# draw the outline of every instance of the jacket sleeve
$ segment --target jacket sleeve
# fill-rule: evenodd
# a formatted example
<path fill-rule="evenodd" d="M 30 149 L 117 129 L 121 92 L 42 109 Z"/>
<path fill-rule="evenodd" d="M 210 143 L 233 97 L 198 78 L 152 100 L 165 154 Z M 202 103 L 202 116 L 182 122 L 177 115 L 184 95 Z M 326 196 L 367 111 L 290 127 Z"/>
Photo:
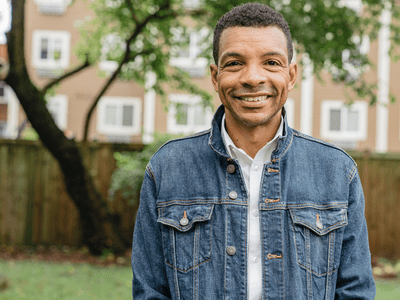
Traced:
<path fill-rule="evenodd" d="M 374 299 L 376 291 L 375 284 L 372 273 L 370 248 L 369 250 L 367 227 L 365 217 L 365 202 L 360 179 L 355 165 L 350 180 L 349 189 L 348 224 L 345 229 L 342 250 L 341 259 L 339 268 L 335 294 L 335 299 Z"/>
<path fill-rule="evenodd" d="M 131 261 L 133 274 L 132 289 L 133 300 L 145 300 L 149 299 L 156 300 L 160 300 L 171 299 L 166 273 L 162 245 L 162 235 L 157 219 L 156 196 L 156 187 L 154 179 L 151 174 L 151 170 L 147 167 L 141 191 L 139 210 L 136 218 L 136 222 L 134 230 Z"/>

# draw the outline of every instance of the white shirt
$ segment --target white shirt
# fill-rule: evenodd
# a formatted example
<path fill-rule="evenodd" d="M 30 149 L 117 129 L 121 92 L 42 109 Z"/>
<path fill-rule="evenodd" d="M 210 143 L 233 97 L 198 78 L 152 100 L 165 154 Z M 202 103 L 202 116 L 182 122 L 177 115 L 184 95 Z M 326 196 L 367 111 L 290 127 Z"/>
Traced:
<path fill-rule="evenodd" d="M 261 250 L 260 225 L 259 214 L 259 196 L 261 181 L 263 170 L 263 165 L 271 161 L 272 152 L 276 149 L 279 136 L 283 135 L 283 117 L 281 117 L 280 125 L 273 139 L 269 142 L 261 149 L 259 150 L 254 159 L 247 155 L 244 150 L 236 147 L 226 130 L 225 125 L 225 114 L 222 121 L 221 135 L 228 154 L 234 159 L 238 160 L 241 170 L 243 174 L 250 201 L 248 212 L 248 240 L 247 244 L 248 248 L 248 292 L 249 300 L 257 300 L 261 299 L 262 293 L 262 273 Z"/>

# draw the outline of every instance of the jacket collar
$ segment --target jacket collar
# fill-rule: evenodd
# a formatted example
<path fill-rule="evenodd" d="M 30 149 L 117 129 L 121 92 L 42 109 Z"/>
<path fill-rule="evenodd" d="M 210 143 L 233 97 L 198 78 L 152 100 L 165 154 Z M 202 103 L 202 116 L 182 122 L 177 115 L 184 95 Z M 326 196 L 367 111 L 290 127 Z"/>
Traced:
<path fill-rule="evenodd" d="M 231 159 L 227 152 L 224 145 L 221 132 L 221 128 L 222 120 L 224 113 L 224 107 L 222 104 L 217 110 L 215 114 L 212 122 L 212 126 L 208 143 L 211 148 L 218 154 L 226 158 L 227 159 Z M 293 134 L 292 130 L 287 123 L 286 110 L 282 107 L 282 113 L 284 120 L 283 136 L 279 136 L 277 148 L 273 151 L 271 159 L 273 161 L 279 160 L 286 151 L 290 145 L 293 138 Z"/>

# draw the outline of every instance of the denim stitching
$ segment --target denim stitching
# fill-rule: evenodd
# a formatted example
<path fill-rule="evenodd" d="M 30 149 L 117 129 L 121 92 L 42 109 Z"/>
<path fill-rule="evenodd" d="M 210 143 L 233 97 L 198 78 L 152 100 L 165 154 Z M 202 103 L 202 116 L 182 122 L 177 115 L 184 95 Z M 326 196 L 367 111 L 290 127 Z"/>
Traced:
<path fill-rule="evenodd" d="M 306 257 L 307 269 L 311 270 L 311 260 L 310 247 L 311 247 L 310 243 L 309 234 L 309 230 L 306 229 L 305 232 L 306 253 Z M 312 287 L 311 276 L 310 272 L 307 272 L 307 277 L 308 295 L 308 299 L 312 299 Z"/>
<path fill-rule="evenodd" d="M 149 173 L 149 174 L 152 178 L 154 182 L 156 182 L 155 177 L 153 171 L 152 172 L 150 165 L 149 167 L 149 163 L 146 167 L 146 169 Z"/>
<path fill-rule="evenodd" d="M 227 237 L 228 229 L 227 231 L 228 225 L 228 221 L 227 212 L 226 208 L 224 209 L 225 215 L 225 238 L 224 257 L 224 294 L 224 298 L 226 298 L 227 291 L 227 287 L 226 283 L 227 279 L 227 261 L 228 255 L 226 250 L 228 246 L 227 245 L 228 235 Z"/>
<path fill-rule="evenodd" d="M 170 225 L 182 232 L 185 232 L 191 229 L 194 223 L 200 221 L 206 221 L 210 220 L 212 212 L 213 205 L 210 205 L 205 215 L 193 218 L 191 222 L 187 225 L 185 226 L 184 230 L 181 229 L 183 229 L 181 225 L 173 220 L 171 221 L 168 219 L 164 219 L 163 216 L 160 220 L 159 218 L 159 222 L 165 225 Z"/>
<path fill-rule="evenodd" d="M 356 163 L 353 167 L 353 168 L 350 173 L 349 178 L 349 184 L 350 184 L 354 177 L 356 173 L 357 167 Z"/>
<path fill-rule="evenodd" d="M 157 207 L 163 207 L 175 205 L 190 205 L 203 204 L 207 205 L 216 204 L 232 204 L 243 205 L 247 205 L 247 202 L 239 200 L 221 199 L 199 199 L 185 200 L 181 200 L 173 199 L 175 200 L 170 200 L 166 202 L 160 202 L 156 203 Z"/>
<path fill-rule="evenodd" d="M 194 243 L 193 264 L 195 267 L 198 263 L 198 256 L 200 243 L 199 230 L 199 225 L 198 223 L 195 227 Z M 198 289 L 198 285 L 197 287 L 199 280 L 198 275 L 199 271 L 199 267 L 197 265 L 197 268 L 194 268 L 193 275 L 193 300 L 198 300 L 198 294 L 197 296 Z"/>
<path fill-rule="evenodd" d="M 259 223 L 260 221 L 260 230 L 261 246 L 262 250 L 261 248 L 262 268 L 262 300 L 266 299 L 265 298 L 264 292 L 266 287 L 265 284 L 265 266 L 263 262 L 265 261 L 265 257 L 264 252 L 265 254 L 264 239 L 264 235 L 262 230 L 261 229 L 263 228 L 262 224 L 263 214 L 260 214 Z"/>
<path fill-rule="evenodd" d="M 281 159 L 289 148 L 293 140 L 293 136 L 292 134 L 291 139 L 289 143 L 284 151 L 278 158 L 272 159 L 271 158 L 271 162 L 276 162 L 276 161 Z"/>
<path fill-rule="evenodd" d="M 193 266 L 186 270 L 181 269 L 177 267 L 175 267 L 169 263 L 167 262 L 165 262 L 166 264 L 175 270 L 182 271 L 180 272 L 186 273 L 192 270 L 192 269 L 197 267 L 211 260 L 209 259 L 208 259 L 204 261 L 195 266 Z"/>
<path fill-rule="evenodd" d="M 299 132 L 294 129 L 292 129 L 294 135 L 300 138 L 302 138 L 324 145 L 337 150 L 343 153 L 355 163 L 354 159 L 347 153 L 342 149 L 334 145 L 318 139 L 312 137 L 307 135 L 305 135 Z"/>
<path fill-rule="evenodd" d="M 175 241 L 175 233 L 173 229 L 174 228 L 170 228 L 170 232 L 172 232 L 171 244 L 172 248 L 173 263 L 175 266 L 174 274 L 175 288 L 176 295 L 178 300 L 180 299 L 180 295 L 178 277 L 176 265 L 176 258 Z"/>
<path fill-rule="evenodd" d="M 344 219 L 343 221 L 343 213 L 342 216 L 342 220 L 335 223 L 336 224 L 331 225 L 325 229 L 318 232 L 318 230 L 315 230 L 314 225 L 306 221 L 299 220 L 297 216 L 296 215 L 295 211 L 292 211 L 293 214 L 295 218 L 295 220 L 294 220 L 296 224 L 301 224 L 307 227 L 318 234 L 319 236 L 324 235 L 335 229 L 342 227 L 338 225 L 347 225 L 347 223 Z"/>
<path fill-rule="evenodd" d="M 337 271 L 338 268 L 335 269 L 331 271 L 319 274 L 319 273 L 313 271 L 309 268 L 306 266 L 305 266 L 298 261 L 298 264 L 305 269 L 310 272 L 318 276 L 319 277 L 324 276 L 328 274 L 331 274 Z"/>

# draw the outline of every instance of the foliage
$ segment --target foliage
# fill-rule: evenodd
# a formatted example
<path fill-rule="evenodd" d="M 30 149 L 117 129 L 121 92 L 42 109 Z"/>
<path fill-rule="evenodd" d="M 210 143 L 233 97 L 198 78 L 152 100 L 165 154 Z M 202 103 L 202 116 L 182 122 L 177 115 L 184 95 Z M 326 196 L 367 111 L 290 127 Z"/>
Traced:
<path fill-rule="evenodd" d="M 169 61 L 176 53 L 175 49 L 187 47 L 189 42 L 187 38 L 190 32 L 208 28 L 208 34 L 199 41 L 203 52 L 199 56 L 208 58 L 212 63 L 212 40 L 213 28 L 220 17 L 235 6 L 248 2 L 244 0 L 201 0 L 199 6 L 185 7 L 182 0 L 155 0 L 143 1 L 121 0 L 98 0 L 91 4 L 97 18 L 80 21 L 82 39 L 76 49 L 82 61 L 89 52 L 92 61 L 108 58 L 122 65 L 119 77 L 128 80 L 134 80 L 144 86 L 146 73 L 153 72 L 158 76 L 154 88 L 162 97 L 166 95 L 165 87 L 173 86 L 201 96 L 205 105 L 211 105 L 212 96 L 191 82 L 185 72 L 169 66 Z M 328 70 L 333 76 L 335 82 L 346 84 L 361 97 L 369 97 L 371 104 L 376 103 L 376 85 L 363 80 L 361 75 L 372 63 L 365 53 L 360 52 L 362 37 L 368 35 L 371 41 L 377 38 L 380 26 L 379 17 L 383 8 L 391 6 L 392 18 L 396 20 L 400 19 L 400 6 L 394 4 L 394 0 L 362 0 L 364 7 L 363 11 L 358 11 L 343 5 L 343 0 L 266 0 L 258 2 L 264 3 L 281 12 L 290 25 L 297 53 L 307 53 L 312 61 L 314 73 L 319 77 L 321 70 Z M 391 23 L 393 45 L 400 45 L 400 28 L 395 21 Z M 110 36 L 119 41 L 108 47 L 104 46 Z M 397 55 L 392 51 L 393 59 Z"/>
<path fill-rule="evenodd" d="M 153 142 L 145 146 L 143 150 L 139 152 L 116 152 L 114 156 L 117 162 L 117 168 L 114 172 L 111 179 L 111 183 L 109 191 L 110 198 L 113 199 L 116 193 L 120 191 L 123 197 L 130 200 L 131 204 L 137 201 L 141 186 L 144 176 L 146 167 L 150 159 L 154 154 L 163 144 L 172 139 L 177 137 L 176 135 L 155 133 Z"/>

